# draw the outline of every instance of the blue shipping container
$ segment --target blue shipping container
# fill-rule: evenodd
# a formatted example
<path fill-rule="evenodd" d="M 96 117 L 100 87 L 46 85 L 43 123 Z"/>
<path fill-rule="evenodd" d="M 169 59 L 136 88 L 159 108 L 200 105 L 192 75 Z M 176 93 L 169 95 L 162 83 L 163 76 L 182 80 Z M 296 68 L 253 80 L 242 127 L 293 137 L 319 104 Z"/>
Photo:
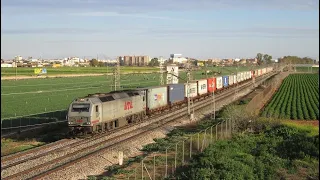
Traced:
<path fill-rule="evenodd" d="M 229 76 L 223 76 L 223 86 L 226 87 L 228 86 L 229 78 Z"/>
<path fill-rule="evenodd" d="M 185 88 L 184 84 L 169 84 L 168 87 L 168 100 L 170 104 L 176 103 L 184 100 L 185 96 Z"/>

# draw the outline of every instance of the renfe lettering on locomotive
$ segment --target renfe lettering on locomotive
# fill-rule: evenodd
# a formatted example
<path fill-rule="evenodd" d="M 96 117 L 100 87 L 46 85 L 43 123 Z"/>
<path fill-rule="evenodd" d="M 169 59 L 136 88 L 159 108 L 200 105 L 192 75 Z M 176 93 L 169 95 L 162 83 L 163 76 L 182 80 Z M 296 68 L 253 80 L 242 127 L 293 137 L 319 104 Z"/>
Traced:
<path fill-rule="evenodd" d="M 128 110 L 133 108 L 132 101 L 126 101 L 124 106 L 124 110 Z"/>

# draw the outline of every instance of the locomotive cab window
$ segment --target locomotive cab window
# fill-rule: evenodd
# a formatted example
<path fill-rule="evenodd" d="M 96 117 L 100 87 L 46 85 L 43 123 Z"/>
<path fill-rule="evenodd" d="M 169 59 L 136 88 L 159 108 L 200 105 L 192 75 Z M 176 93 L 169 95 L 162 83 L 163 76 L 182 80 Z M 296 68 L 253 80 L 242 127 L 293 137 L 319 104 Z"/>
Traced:
<path fill-rule="evenodd" d="M 71 111 L 74 112 L 89 112 L 90 104 L 73 104 L 72 107 Z"/>
<path fill-rule="evenodd" d="M 96 112 L 99 112 L 98 105 L 96 105 L 95 108 Z"/>

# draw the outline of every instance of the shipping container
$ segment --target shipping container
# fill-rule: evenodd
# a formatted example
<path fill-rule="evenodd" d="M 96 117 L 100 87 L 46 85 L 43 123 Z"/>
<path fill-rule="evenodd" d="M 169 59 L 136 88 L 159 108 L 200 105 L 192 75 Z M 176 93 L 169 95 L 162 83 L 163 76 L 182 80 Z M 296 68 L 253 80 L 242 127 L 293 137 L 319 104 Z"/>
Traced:
<path fill-rule="evenodd" d="M 244 74 L 244 80 L 247 80 L 248 79 L 247 75 L 247 71 L 243 72 Z"/>
<path fill-rule="evenodd" d="M 151 87 L 147 88 L 147 108 L 150 110 L 156 109 L 161 107 L 166 106 L 168 105 L 167 92 L 167 86 L 160 86 L 158 87 Z"/>
<path fill-rule="evenodd" d="M 221 89 L 223 86 L 223 84 L 222 77 L 216 77 L 216 85 L 217 89 Z"/>
<path fill-rule="evenodd" d="M 224 87 L 228 87 L 229 81 L 229 76 L 223 76 L 223 85 Z"/>
<path fill-rule="evenodd" d="M 245 80 L 244 77 L 244 72 L 241 72 L 240 75 L 240 82 L 244 81 Z"/>
<path fill-rule="evenodd" d="M 196 97 L 197 95 L 197 82 L 191 82 L 189 83 L 189 87 L 188 89 L 188 85 L 187 83 L 183 84 L 185 85 L 185 97 L 188 97 L 188 92 L 190 93 L 189 96 L 192 97 Z"/>
<path fill-rule="evenodd" d="M 216 78 L 208 78 L 207 81 L 208 88 L 208 92 L 211 93 L 215 91 L 216 89 Z"/>
<path fill-rule="evenodd" d="M 266 74 L 266 68 L 263 68 L 262 70 L 262 74 Z"/>
<path fill-rule="evenodd" d="M 237 75 L 237 81 L 238 83 L 241 82 L 241 75 L 240 71 Z"/>
<path fill-rule="evenodd" d="M 261 76 L 262 74 L 262 70 L 260 69 L 258 69 L 258 76 Z"/>
<path fill-rule="evenodd" d="M 233 85 L 234 83 L 234 75 L 229 75 L 229 85 Z"/>
<path fill-rule="evenodd" d="M 184 100 L 185 96 L 185 88 L 184 84 L 169 84 L 168 87 L 168 100 L 170 104 L 173 104 Z"/>
<path fill-rule="evenodd" d="M 198 83 L 197 85 L 198 87 L 197 86 L 198 90 L 198 94 L 201 95 L 206 94 L 208 92 L 207 87 L 207 79 L 202 79 L 204 80 L 198 80 L 197 83 Z"/>
<path fill-rule="evenodd" d="M 250 79 L 251 72 L 249 71 L 247 71 L 247 80 Z"/>
<path fill-rule="evenodd" d="M 256 77 L 260 76 L 258 74 L 258 70 L 255 70 L 254 76 Z"/>
<path fill-rule="evenodd" d="M 233 79 L 234 83 L 232 84 L 236 84 L 237 82 L 237 75 L 233 75 Z"/>

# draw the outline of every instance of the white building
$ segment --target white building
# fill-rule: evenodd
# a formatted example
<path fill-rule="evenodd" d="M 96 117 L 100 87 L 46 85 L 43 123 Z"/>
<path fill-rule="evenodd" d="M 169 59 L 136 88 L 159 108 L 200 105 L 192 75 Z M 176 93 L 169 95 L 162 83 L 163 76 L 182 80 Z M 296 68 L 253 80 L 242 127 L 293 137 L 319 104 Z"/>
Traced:
<path fill-rule="evenodd" d="M 158 60 L 159 64 L 163 64 L 167 59 L 166 59 L 161 56 L 158 58 Z"/>
<path fill-rule="evenodd" d="M 183 57 L 182 58 L 182 54 L 170 54 L 170 61 L 171 59 L 173 63 L 182 63 L 187 62 L 187 59 Z"/>
<path fill-rule="evenodd" d="M 14 60 L 15 58 L 15 61 L 21 61 L 22 60 L 22 56 L 18 55 L 20 56 L 15 56 Z"/>

